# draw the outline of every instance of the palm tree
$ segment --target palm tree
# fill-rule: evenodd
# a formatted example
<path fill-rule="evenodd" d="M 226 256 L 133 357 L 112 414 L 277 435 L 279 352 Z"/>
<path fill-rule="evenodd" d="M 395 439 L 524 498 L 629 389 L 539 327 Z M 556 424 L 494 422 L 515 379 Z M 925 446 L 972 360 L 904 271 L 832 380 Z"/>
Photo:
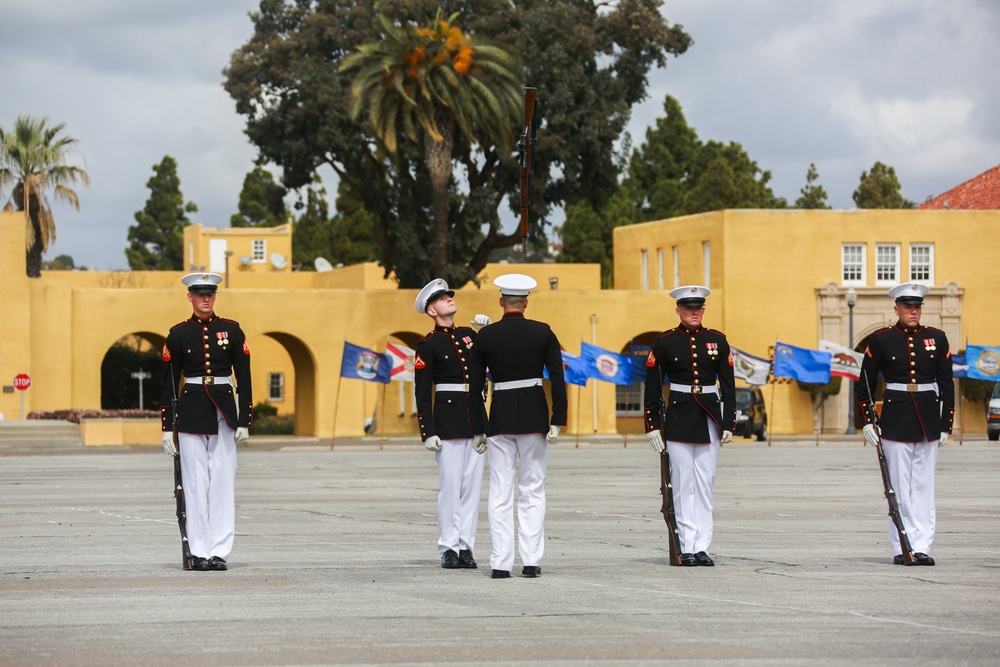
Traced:
<path fill-rule="evenodd" d="M 351 86 L 353 97 L 352 118 L 357 120 L 365 110 L 375 137 L 388 153 L 396 153 L 399 131 L 416 143 L 423 134 L 424 160 L 431 180 L 435 238 L 432 270 L 437 277 L 449 277 L 449 203 L 448 188 L 451 177 L 454 134 L 457 128 L 470 142 L 496 144 L 503 152 L 510 152 L 520 112 L 521 72 L 517 57 L 506 47 L 467 35 L 454 23 L 458 12 L 445 20 L 439 8 L 436 17 L 424 28 L 406 22 L 400 27 L 382 13 L 378 16 L 382 37 L 379 41 L 362 44 L 340 64 L 340 71 L 358 70 Z"/>
<path fill-rule="evenodd" d="M 10 133 L 0 127 L 0 194 L 12 185 L 11 198 L 4 210 L 28 211 L 26 223 L 26 264 L 28 277 L 40 277 L 42 255 L 56 238 L 56 229 L 47 194 L 51 191 L 55 198 L 69 203 L 79 210 L 79 202 L 76 192 L 67 185 L 79 182 L 86 187 L 91 181 L 84 169 L 66 164 L 69 151 L 78 141 L 68 136 L 59 136 L 66 124 L 48 126 L 48 118 L 37 119 L 29 115 L 20 115 Z"/>

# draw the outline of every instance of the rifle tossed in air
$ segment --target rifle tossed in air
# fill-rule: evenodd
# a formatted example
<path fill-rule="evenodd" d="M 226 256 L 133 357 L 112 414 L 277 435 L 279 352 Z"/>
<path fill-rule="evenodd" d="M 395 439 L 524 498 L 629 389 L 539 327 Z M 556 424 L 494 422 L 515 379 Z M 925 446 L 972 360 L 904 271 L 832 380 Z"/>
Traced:
<path fill-rule="evenodd" d="M 537 88 L 524 86 L 524 127 L 517 143 L 519 152 L 520 182 L 519 192 L 520 198 L 520 225 L 519 230 L 522 241 L 523 261 L 527 260 L 528 211 L 531 201 L 533 174 L 534 156 L 537 126 L 535 118 Z"/>

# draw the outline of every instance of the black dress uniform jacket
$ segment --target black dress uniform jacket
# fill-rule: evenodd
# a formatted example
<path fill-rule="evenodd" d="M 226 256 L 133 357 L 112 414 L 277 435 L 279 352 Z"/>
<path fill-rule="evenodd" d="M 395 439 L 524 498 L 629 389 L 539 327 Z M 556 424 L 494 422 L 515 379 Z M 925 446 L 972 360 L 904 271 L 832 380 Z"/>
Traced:
<path fill-rule="evenodd" d="M 161 413 L 162 431 L 172 430 L 173 411 L 171 402 L 175 386 L 178 393 L 178 428 L 180 432 L 204 435 L 218 435 L 218 421 L 216 407 L 222 413 L 229 428 L 250 427 L 252 420 L 252 390 L 250 370 L 250 354 L 245 335 L 236 321 L 213 316 L 204 321 L 194 316 L 172 327 L 167 337 L 162 356 L 166 366 L 164 386 L 161 398 Z M 239 406 L 237 410 L 236 387 L 229 384 L 182 384 L 181 373 L 185 378 L 206 377 L 233 377 L 238 386 Z"/>
<path fill-rule="evenodd" d="M 885 389 L 880 424 L 883 437 L 890 440 L 913 443 L 937 440 L 942 432 L 951 433 L 954 414 L 954 394 L 952 362 L 948 340 L 943 331 L 925 326 L 908 329 L 898 324 L 878 330 L 871 337 L 863 358 L 861 382 L 857 385 L 858 401 L 866 424 L 872 423 L 873 403 L 879 371 L 886 382 L 910 385 L 937 383 L 938 393 L 931 391 L 910 392 Z"/>
<path fill-rule="evenodd" d="M 497 391 L 494 387 L 489 417 L 489 435 L 515 435 L 547 432 L 550 424 L 564 426 L 567 422 L 567 399 L 560 346 L 557 337 L 547 324 L 525 318 L 521 312 L 507 312 L 500 320 L 481 329 L 473 349 L 481 374 L 476 389 L 481 389 L 487 369 L 494 383 L 530 379 L 543 377 L 543 367 L 548 369 L 551 386 L 552 407 L 550 423 L 548 406 L 542 386 Z"/>
<path fill-rule="evenodd" d="M 711 443 L 706 417 L 710 417 L 721 431 L 733 431 L 735 423 L 735 386 L 733 361 L 729 344 L 723 333 L 703 327 L 695 330 L 681 326 L 662 332 L 654 342 L 647 360 L 644 400 L 644 419 L 647 433 L 662 427 L 665 440 L 686 443 Z M 660 424 L 659 400 L 662 395 L 662 386 L 668 383 L 699 387 L 715 385 L 717 380 L 722 397 L 714 393 L 685 393 L 670 391 L 667 400 L 666 424 Z"/>
<path fill-rule="evenodd" d="M 418 342 L 415 357 L 415 387 L 421 440 L 435 435 L 442 439 L 468 439 L 474 435 L 484 433 L 484 408 L 481 392 L 459 391 L 433 392 L 433 386 L 443 384 L 454 384 L 470 386 L 474 383 L 477 367 L 473 359 L 473 347 L 477 334 L 469 327 L 444 327 L 436 326 L 434 330 Z"/>

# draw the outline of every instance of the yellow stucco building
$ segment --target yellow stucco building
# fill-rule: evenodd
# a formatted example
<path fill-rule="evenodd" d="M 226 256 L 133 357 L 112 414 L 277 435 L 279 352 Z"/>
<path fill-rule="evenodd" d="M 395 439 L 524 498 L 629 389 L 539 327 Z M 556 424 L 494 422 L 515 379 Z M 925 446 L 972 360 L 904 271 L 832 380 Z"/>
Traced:
<path fill-rule="evenodd" d="M 648 344 L 659 331 L 675 325 L 674 304 L 665 293 L 678 284 L 701 283 L 713 288 L 705 325 L 724 330 L 735 347 L 765 358 L 776 340 L 813 349 L 820 338 L 847 344 L 849 312 L 843 292 L 853 285 L 859 296 L 854 311 L 855 344 L 893 318 L 888 286 L 917 274 L 934 286 L 925 306 L 924 323 L 944 328 L 955 348 L 1000 341 L 1000 324 L 988 315 L 987 300 L 994 293 L 991 266 L 1000 244 L 996 234 L 1000 211 L 722 211 L 615 229 L 615 289 L 601 290 L 599 265 L 548 264 L 488 265 L 478 286 L 468 285 L 457 294 L 460 320 L 481 312 L 497 319 L 501 314 L 492 278 L 512 270 L 533 276 L 540 285 L 531 295 L 527 315 L 550 323 L 566 350 L 577 354 L 582 341 L 623 352 L 631 343 Z M 290 228 L 226 230 L 193 226 L 185 232 L 185 253 L 193 267 L 218 270 L 227 277 L 217 301 L 217 313 L 240 321 L 252 350 L 255 402 L 268 401 L 296 418 L 296 433 L 322 437 L 363 435 L 365 419 L 377 414 L 383 434 L 417 434 L 410 385 L 380 385 L 339 377 L 344 341 L 383 352 L 390 341 L 413 348 L 433 323 L 412 309 L 417 290 L 400 290 L 372 263 L 319 272 L 297 272 L 270 255 L 291 256 Z M 191 315 L 178 272 L 44 272 L 40 279 L 25 278 L 23 215 L 0 212 L 0 301 L 6 320 L 0 332 L 0 383 L 8 387 L 15 373 L 30 373 L 33 387 L 24 395 L 26 411 L 101 407 L 100 368 L 109 347 L 126 336 L 138 336 L 158 350 L 171 326 Z M 569 434 L 641 432 L 638 389 L 591 381 L 586 388 L 569 387 Z M 791 383 L 764 388 L 774 434 L 813 432 L 808 396 Z M 847 419 L 847 390 L 827 403 L 822 425 L 826 432 L 844 432 Z M 985 432 L 982 405 L 965 405 L 959 416 L 967 432 Z M 20 395 L 6 390 L 0 397 L 0 411 L 8 418 L 18 417 Z"/>

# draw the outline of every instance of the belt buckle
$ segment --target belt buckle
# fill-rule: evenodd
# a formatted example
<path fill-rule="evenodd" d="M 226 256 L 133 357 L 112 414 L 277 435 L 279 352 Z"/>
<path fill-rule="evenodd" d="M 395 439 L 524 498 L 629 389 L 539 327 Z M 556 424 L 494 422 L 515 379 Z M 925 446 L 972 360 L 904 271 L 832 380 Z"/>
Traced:
<path fill-rule="evenodd" d="M 919 392 L 918 385 L 914 384 L 908 384 L 906 390 L 909 393 L 915 393 Z"/>
<path fill-rule="evenodd" d="M 203 376 L 203 384 L 206 385 L 214 385 L 215 380 L 214 376 Z"/>
<path fill-rule="evenodd" d="M 691 393 L 694 394 L 701 394 L 702 392 L 702 387 L 697 385 L 691 387 Z"/>

